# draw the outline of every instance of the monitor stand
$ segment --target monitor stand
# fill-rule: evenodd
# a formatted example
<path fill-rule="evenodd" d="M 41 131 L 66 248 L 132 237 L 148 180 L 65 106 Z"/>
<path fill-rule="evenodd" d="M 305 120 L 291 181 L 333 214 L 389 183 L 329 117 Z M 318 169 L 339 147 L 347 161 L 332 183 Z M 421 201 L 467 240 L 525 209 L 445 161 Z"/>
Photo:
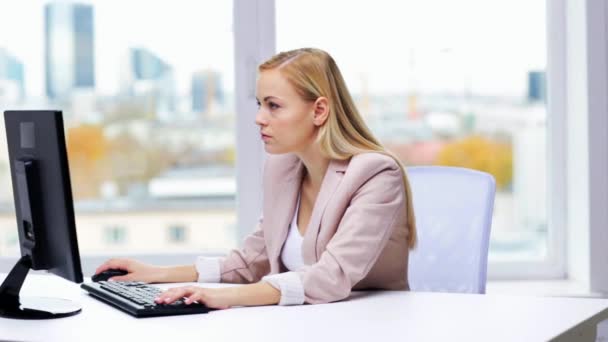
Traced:
<path fill-rule="evenodd" d="M 31 259 L 29 255 L 25 255 L 20 259 L 7 276 L 0 287 L 0 317 L 22 319 L 45 319 L 65 317 L 75 315 L 81 312 L 81 308 L 78 303 L 65 299 L 41 297 L 23 297 L 19 296 L 22 285 L 31 267 Z"/>

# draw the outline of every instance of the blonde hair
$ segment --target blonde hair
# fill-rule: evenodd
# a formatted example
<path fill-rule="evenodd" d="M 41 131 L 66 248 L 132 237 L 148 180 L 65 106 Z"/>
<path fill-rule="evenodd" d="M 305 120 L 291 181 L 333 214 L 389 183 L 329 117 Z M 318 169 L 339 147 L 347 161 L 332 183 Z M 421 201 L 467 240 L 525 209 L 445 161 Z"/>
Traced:
<path fill-rule="evenodd" d="M 259 71 L 278 69 L 294 87 L 299 95 L 305 100 L 314 101 L 323 96 L 328 98 L 330 114 L 325 124 L 320 127 L 317 138 L 322 151 L 328 158 L 344 160 L 361 153 L 370 152 L 377 152 L 392 157 L 400 167 L 405 187 L 405 199 L 407 210 L 408 246 L 411 250 L 416 244 L 416 228 L 411 191 L 404 165 L 394 154 L 384 148 L 371 132 L 365 123 L 357 109 L 340 72 L 333 58 L 323 50 L 311 48 L 303 48 L 279 53 L 259 66 Z"/>

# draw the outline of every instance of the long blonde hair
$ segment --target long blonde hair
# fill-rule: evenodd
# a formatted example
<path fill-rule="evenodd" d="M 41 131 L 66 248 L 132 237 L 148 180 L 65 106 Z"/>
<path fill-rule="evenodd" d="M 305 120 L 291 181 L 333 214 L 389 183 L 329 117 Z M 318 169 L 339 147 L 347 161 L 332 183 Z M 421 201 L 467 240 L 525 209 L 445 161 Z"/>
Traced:
<path fill-rule="evenodd" d="M 354 155 L 367 152 L 378 152 L 392 157 L 400 167 L 405 187 L 405 199 L 407 210 L 408 246 L 411 250 L 416 244 L 416 228 L 411 191 L 404 165 L 394 154 L 384 148 L 371 132 L 360 115 L 347 88 L 340 71 L 332 57 L 323 50 L 311 48 L 303 48 L 279 53 L 259 66 L 259 71 L 278 69 L 295 88 L 299 95 L 305 100 L 314 101 L 323 96 L 328 98 L 330 113 L 326 123 L 320 127 L 317 139 L 323 152 L 328 158 L 342 160 L 348 159 Z"/>

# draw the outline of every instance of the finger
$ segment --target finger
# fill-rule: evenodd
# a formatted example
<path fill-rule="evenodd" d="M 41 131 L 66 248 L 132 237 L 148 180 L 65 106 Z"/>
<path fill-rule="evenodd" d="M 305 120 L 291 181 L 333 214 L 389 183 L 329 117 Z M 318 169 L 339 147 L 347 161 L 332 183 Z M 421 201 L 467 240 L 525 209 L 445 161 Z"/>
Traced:
<path fill-rule="evenodd" d="M 110 268 L 108 264 L 108 260 L 101 265 L 96 268 L 95 273 L 96 274 L 97 274 L 106 270 Z"/>
<path fill-rule="evenodd" d="M 177 288 L 173 291 L 170 293 L 169 302 L 172 302 L 176 300 L 184 299 L 196 293 L 199 288 L 192 286 L 187 286 L 185 287 Z"/>
<path fill-rule="evenodd" d="M 128 275 L 119 276 L 115 276 L 108 279 L 110 281 L 124 281 L 122 282 L 130 281 L 134 281 L 133 276 L 130 274 L 126 274 Z"/>
<path fill-rule="evenodd" d="M 127 268 L 126 262 L 125 260 L 117 259 L 110 259 L 97 268 L 95 274 L 105 271 L 109 269 L 120 269 L 127 270 L 128 266 Z"/>
<path fill-rule="evenodd" d="M 164 292 L 157 298 L 154 300 L 158 303 L 164 302 L 165 303 L 171 303 L 174 301 L 190 294 L 191 289 L 188 287 L 181 287 L 177 288 L 173 288 L 168 290 Z"/>
<path fill-rule="evenodd" d="M 190 304 L 196 302 L 201 303 L 202 301 L 202 295 L 201 291 L 198 291 L 193 293 L 184 300 L 185 304 Z"/>

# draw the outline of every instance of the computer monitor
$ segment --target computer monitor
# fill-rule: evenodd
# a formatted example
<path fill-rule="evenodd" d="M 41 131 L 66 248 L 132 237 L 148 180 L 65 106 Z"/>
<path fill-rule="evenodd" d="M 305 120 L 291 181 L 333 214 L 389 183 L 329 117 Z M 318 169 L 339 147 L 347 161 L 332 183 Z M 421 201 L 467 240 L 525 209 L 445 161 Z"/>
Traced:
<path fill-rule="evenodd" d="M 26 111 L 6 111 L 4 114 L 10 165 L 21 257 L 0 286 L 0 316 L 13 318 L 36 319 L 65 317 L 79 313 L 81 309 L 79 304 L 65 299 L 55 298 L 29 298 L 18 295 L 29 270 L 46 270 L 73 282 L 79 283 L 83 281 L 75 224 L 74 213 L 62 115 L 61 111 L 28 110 Z"/>

